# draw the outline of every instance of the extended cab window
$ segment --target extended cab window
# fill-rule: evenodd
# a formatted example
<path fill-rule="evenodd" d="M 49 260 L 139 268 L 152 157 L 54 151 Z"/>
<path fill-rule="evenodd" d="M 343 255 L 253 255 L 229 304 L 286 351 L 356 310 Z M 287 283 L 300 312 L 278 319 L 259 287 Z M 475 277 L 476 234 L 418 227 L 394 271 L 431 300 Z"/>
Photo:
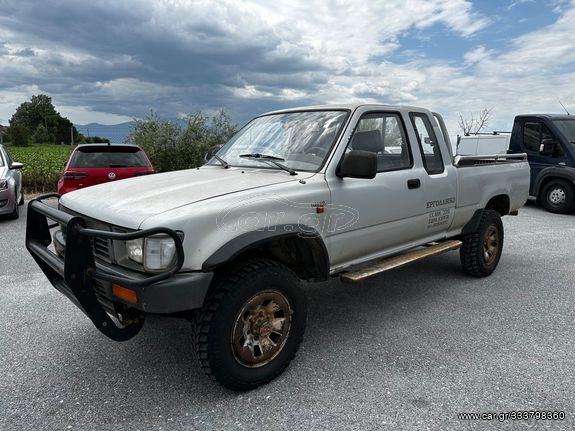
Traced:
<path fill-rule="evenodd" d="M 378 163 L 378 172 L 382 172 L 407 168 L 412 167 L 411 156 L 402 121 L 398 114 L 394 113 L 369 113 L 362 116 L 351 138 L 348 146 L 346 152 L 353 150 L 359 150 L 372 152 L 377 155 Z"/>
<path fill-rule="evenodd" d="M 411 113 L 410 116 L 417 135 L 419 145 L 422 156 L 424 166 L 429 175 L 442 173 L 444 170 L 444 166 L 441 153 L 438 142 L 429 119 L 426 115 L 418 113 Z"/>
<path fill-rule="evenodd" d="M 526 149 L 535 152 L 539 152 L 541 147 L 542 141 L 545 139 L 550 139 L 557 140 L 552 133 L 545 124 L 537 122 L 532 122 L 530 123 L 525 123 L 523 129 L 523 142 Z M 556 149 L 556 154 L 563 154 L 562 148 L 558 142 Z"/>

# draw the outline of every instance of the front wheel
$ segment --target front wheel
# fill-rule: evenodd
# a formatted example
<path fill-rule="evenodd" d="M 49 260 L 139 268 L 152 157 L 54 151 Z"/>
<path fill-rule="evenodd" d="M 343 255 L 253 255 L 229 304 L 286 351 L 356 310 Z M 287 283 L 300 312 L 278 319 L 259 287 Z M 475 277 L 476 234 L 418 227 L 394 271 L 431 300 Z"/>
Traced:
<path fill-rule="evenodd" d="M 460 259 L 464 271 L 470 275 L 477 277 L 484 277 L 489 275 L 494 271 L 498 264 L 500 259 L 503 247 L 504 233 L 502 221 L 498 212 L 491 210 L 483 210 L 479 224 L 475 232 L 464 236 L 462 239 L 463 244 L 460 250 Z"/>
<path fill-rule="evenodd" d="M 307 310 L 305 297 L 300 281 L 294 273 L 286 267 L 273 261 L 265 260 L 255 260 L 244 264 L 239 268 L 232 272 L 216 285 L 201 311 L 197 314 L 193 327 L 193 331 L 196 354 L 202 368 L 207 375 L 229 389 L 238 390 L 248 390 L 269 382 L 283 372 L 295 355 L 304 334 Z"/>
<path fill-rule="evenodd" d="M 542 189 L 540 201 L 546 210 L 555 213 L 563 214 L 570 213 L 575 207 L 575 189 L 571 183 L 564 180 L 557 179 L 551 181 Z"/>

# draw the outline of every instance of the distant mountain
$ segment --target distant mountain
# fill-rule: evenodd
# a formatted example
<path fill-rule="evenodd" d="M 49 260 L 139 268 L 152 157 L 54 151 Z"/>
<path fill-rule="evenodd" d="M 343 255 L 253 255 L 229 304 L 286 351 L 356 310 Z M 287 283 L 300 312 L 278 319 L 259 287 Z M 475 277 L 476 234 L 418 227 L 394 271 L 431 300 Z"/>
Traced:
<path fill-rule="evenodd" d="M 113 143 L 123 143 L 128 134 L 132 131 L 134 122 L 127 122 L 113 125 L 105 125 L 97 123 L 91 123 L 84 125 L 75 124 L 76 129 L 86 137 L 92 137 L 96 136 L 109 139 Z"/>
<path fill-rule="evenodd" d="M 113 125 L 105 125 L 97 123 L 91 123 L 83 125 L 75 124 L 74 125 L 78 131 L 87 137 L 92 137 L 96 136 L 109 139 L 111 143 L 123 143 L 128 134 L 132 131 L 134 123 L 132 120 L 131 122 L 127 122 Z M 168 120 L 179 125 L 180 127 L 185 128 L 187 123 L 185 119 L 171 118 L 165 119 Z"/>

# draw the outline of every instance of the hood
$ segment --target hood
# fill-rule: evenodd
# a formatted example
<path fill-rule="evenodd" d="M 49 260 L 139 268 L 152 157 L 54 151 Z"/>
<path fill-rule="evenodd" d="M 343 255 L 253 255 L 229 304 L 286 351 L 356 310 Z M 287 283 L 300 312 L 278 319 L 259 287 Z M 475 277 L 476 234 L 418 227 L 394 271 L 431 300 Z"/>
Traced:
<path fill-rule="evenodd" d="M 128 228 L 137 229 L 147 218 L 176 208 L 219 196 L 307 178 L 315 174 L 301 172 L 295 177 L 282 170 L 268 169 L 247 169 L 233 168 L 225 169 L 219 166 L 207 166 L 201 168 L 150 175 L 97 185 L 65 194 L 60 201 L 62 205 L 77 213 L 111 224 Z"/>

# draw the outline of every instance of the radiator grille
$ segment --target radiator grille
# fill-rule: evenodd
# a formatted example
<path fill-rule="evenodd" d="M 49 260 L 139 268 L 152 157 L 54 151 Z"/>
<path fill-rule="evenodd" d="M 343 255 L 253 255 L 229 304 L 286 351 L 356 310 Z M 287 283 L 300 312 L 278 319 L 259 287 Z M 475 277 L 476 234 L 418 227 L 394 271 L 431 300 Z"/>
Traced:
<path fill-rule="evenodd" d="M 94 237 L 92 240 L 92 245 L 95 257 L 99 258 L 109 263 L 113 262 L 112 261 L 111 250 L 111 241 L 107 239 L 98 237 Z"/>
<path fill-rule="evenodd" d="M 112 303 L 113 299 L 110 291 L 109 284 L 106 284 L 100 280 L 96 279 L 93 279 L 93 287 L 97 298 L 100 303 L 109 314 L 116 315 L 116 313 L 113 302 Z"/>
<path fill-rule="evenodd" d="M 114 259 L 113 252 L 112 242 L 111 240 L 99 237 L 92 237 L 91 240 L 92 249 L 95 257 L 107 263 L 112 263 Z M 60 205 L 61 210 L 69 214 L 82 217 L 86 223 L 87 228 L 106 231 L 112 231 L 112 227 L 110 224 L 99 221 L 74 212 L 65 207 Z M 65 229 L 63 226 L 62 230 L 65 236 Z"/>

